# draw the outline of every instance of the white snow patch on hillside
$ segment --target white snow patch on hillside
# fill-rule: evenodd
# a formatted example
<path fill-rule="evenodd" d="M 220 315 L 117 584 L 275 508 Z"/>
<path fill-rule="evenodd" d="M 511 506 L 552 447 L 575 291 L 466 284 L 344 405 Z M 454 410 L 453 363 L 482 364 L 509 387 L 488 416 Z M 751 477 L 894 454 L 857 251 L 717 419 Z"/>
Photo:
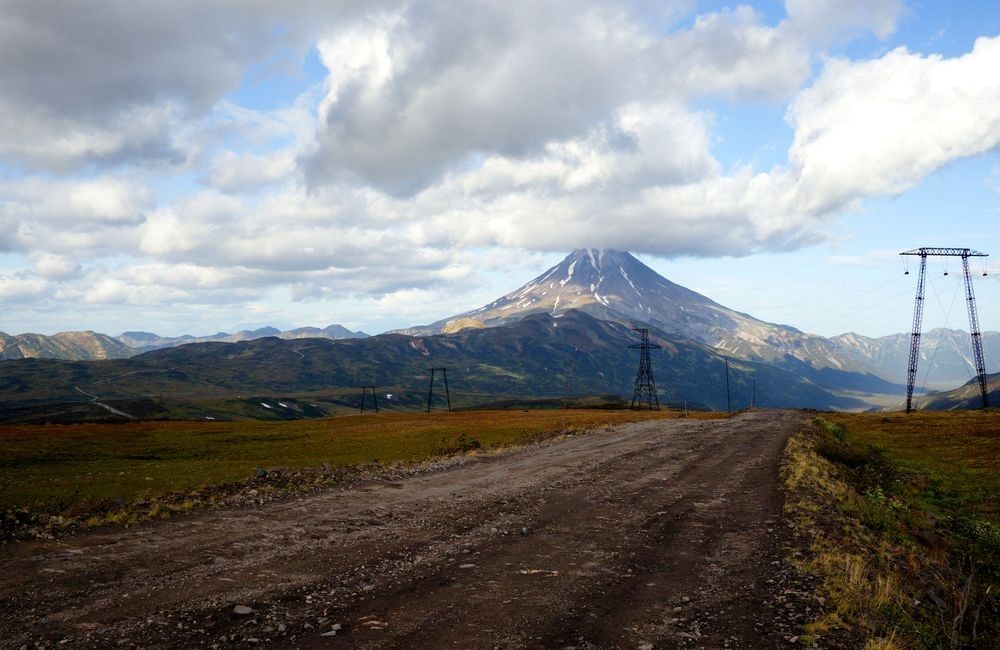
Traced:
<path fill-rule="evenodd" d="M 640 292 L 632 281 L 623 267 L 619 265 L 619 269 L 622 275 L 633 289 L 637 295 L 641 296 Z"/>
<path fill-rule="evenodd" d="M 576 263 L 575 259 L 570 265 L 568 269 L 567 276 L 564 280 L 560 281 L 560 284 L 563 286 L 572 278 Z"/>

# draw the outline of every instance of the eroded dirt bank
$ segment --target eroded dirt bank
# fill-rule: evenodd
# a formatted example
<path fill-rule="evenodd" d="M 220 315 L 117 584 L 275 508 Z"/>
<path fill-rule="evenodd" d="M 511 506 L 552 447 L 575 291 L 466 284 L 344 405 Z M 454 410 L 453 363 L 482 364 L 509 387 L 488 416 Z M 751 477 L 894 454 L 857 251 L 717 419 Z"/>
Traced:
<path fill-rule="evenodd" d="M 804 422 L 802 413 L 770 411 L 744 414 L 731 420 L 665 420 L 633 424 L 476 461 L 394 483 L 376 482 L 249 509 L 220 510 L 155 524 L 46 542 L 16 544 L 0 549 L 0 642 L 4 647 L 65 642 L 63 647 L 103 647 L 123 644 L 148 647 L 247 646 L 414 648 L 469 647 L 568 648 L 787 647 L 809 604 L 782 557 L 783 524 L 777 466 L 785 441 Z"/>

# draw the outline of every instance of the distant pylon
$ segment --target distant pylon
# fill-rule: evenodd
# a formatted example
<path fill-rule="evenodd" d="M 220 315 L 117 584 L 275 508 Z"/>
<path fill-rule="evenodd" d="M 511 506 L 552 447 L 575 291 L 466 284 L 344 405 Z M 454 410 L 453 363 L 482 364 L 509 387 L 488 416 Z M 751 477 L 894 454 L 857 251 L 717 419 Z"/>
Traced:
<path fill-rule="evenodd" d="M 362 387 L 362 391 L 360 411 L 363 415 L 365 411 L 366 401 L 366 397 L 369 390 L 371 391 L 373 405 L 376 415 L 379 411 L 376 393 L 376 389 L 375 385 L 366 385 Z"/>
<path fill-rule="evenodd" d="M 641 410 L 643 402 L 647 405 L 650 410 L 660 410 L 651 366 L 650 349 L 660 349 L 660 345 L 649 343 L 649 330 L 645 328 L 633 328 L 633 331 L 639 332 L 642 338 L 639 344 L 630 345 L 628 349 L 640 349 L 640 359 L 635 382 L 631 406 L 632 410 Z"/>
<path fill-rule="evenodd" d="M 444 382 L 447 410 L 451 411 L 450 396 L 447 375 L 447 368 L 440 367 L 442 368 L 430 368 L 430 378 L 427 402 L 426 412 L 430 412 L 432 405 L 434 390 L 434 380 L 436 372 L 441 372 L 443 377 Z"/>
<path fill-rule="evenodd" d="M 906 413 L 914 411 L 912 401 L 918 367 L 926 278 L 927 256 L 958 257 L 962 258 L 964 280 L 973 352 L 983 409 L 989 406 L 985 367 L 981 338 L 969 264 L 969 257 L 987 257 L 988 254 L 966 248 L 941 248 L 924 247 L 900 253 L 902 256 L 920 256 L 920 268 L 915 302 L 907 376 L 907 390 Z"/>

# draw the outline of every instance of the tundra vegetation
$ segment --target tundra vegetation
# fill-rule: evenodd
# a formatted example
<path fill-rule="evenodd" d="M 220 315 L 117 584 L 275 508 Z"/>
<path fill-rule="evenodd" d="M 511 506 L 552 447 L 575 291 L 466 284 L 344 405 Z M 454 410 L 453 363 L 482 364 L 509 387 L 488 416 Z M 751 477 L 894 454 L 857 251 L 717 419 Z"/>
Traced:
<path fill-rule="evenodd" d="M 0 427 L 0 503 L 3 537 L 51 533 L 88 524 L 125 523 L 229 502 L 252 489 L 259 498 L 326 487 L 361 476 L 378 477 L 439 457 L 461 454 L 480 454 L 545 438 L 645 419 L 678 417 L 676 412 L 585 409 L 556 409 L 382 414 L 280 422 L 141 421 L 114 424 L 28 425 Z"/>
<path fill-rule="evenodd" d="M 841 631 L 860 636 L 867 648 L 922 648 L 997 647 L 1000 637 L 1000 420 L 995 412 L 968 412 L 897 414 L 829 414 L 815 419 L 813 428 L 790 439 L 782 471 L 789 497 L 785 507 L 798 533 L 807 540 L 812 550 L 800 568 L 821 578 L 827 613 L 806 625 L 806 643 Z"/>

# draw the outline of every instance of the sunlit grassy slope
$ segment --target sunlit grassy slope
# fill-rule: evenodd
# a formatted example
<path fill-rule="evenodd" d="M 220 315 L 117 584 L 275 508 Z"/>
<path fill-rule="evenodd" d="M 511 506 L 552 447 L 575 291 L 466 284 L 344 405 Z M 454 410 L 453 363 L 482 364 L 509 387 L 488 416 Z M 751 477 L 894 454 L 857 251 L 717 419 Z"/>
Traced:
<path fill-rule="evenodd" d="M 922 477 L 920 483 L 921 495 L 928 504 L 941 512 L 959 510 L 966 514 L 986 518 L 1000 524 L 1000 411 L 966 411 L 944 412 L 919 411 L 908 415 L 904 413 L 882 414 L 839 414 L 828 419 L 846 425 L 851 441 L 872 445 L 883 451 L 892 462 L 903 470 Z"/>

